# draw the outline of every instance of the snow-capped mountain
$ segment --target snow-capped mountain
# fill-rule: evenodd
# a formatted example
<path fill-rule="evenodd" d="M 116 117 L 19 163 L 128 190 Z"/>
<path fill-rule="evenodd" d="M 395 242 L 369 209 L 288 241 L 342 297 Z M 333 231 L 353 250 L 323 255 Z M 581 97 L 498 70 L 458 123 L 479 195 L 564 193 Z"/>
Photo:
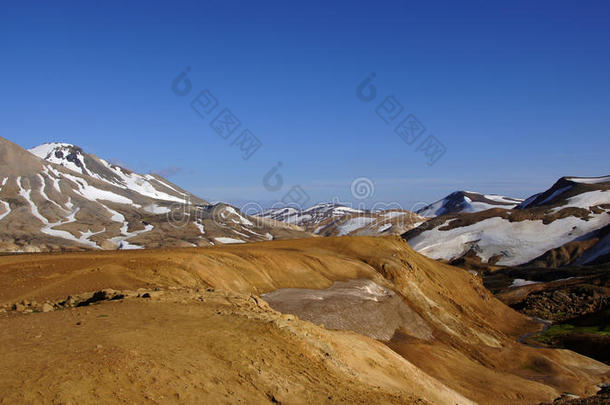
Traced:
<path fill-rule="evenodd" d="M 400 234 L 422 223 L 426 219 L 407 210 L 396 209 L 377 211 L 362 210 L 335 203 L 321 203 L 304 210 L 300 210 L 290 207 L 268 210 L 259 215 L 264 218 L 272 219 L 299 226 L 310 232 L 322 236 L 369 235 L 381 235 Z"/>
<path fill-rule="evenodd" d="M 417 211 L 417 214 L 426 217 L 433 217 L 462 212 L 469 213 L 482 211 L 494 208 L 499 208 L 510 209 L 515 207 L 524 200 L 492 194 L 484 194 L 468 191 L 455 191 L 444 198 L 433 203 Z"/>
<path fill-rule="evenodd" d="M 294 225 L 300 226 L 307 229 L 313 229 L 322 223 L 328 221 L 329 219 L 341 217 L 345 215 L 364 213 L 364 211 L 352 208 L 341 204 L 333 203 L 320 203 L 304 210 L 300 210 L 292 207 L 276 208 L 267 210 L 258 215 L 261 217 L 271 219 Z"/>
<path fill-rule="evenodd" d="M 185 197 L 188 193 L 158 176 L 150 174 L 146 175 L 137 174 L 119 166 L 111 164 L 95 155 L 87 154 L 78 146 L 64 143 L 47 143 L 28 150 L 33 154 L 51 163 L 57 164 L 77 173 L 88 176 L 121 188 L 126 188 L 145 196 L 156 200 L 169 201 L 181 203 L 185 201 Z M 197 203 L 206 203 L 202 199 L 197 199 Z"/>
<path fill-rule="evenodd" d="M 451 260 L 467 255 L 475 255 L 484 263 L 503 265 L 518 265 L 543 260 L 547 261 L 557 257 L 559 250 L 572 252 L 561 264 L 584 264 L 602 260 L 608 253 L 607 232 L 601 232 L 610 222 L 610 176 L 590 178 L 566 177 L 559 179 L 550 189 L 529 198 L 511 210 L 490 210 L 472 213 L 456 213 L 433 218 L 418 228 L 403 234 L 413 248 L 431 258 Z"/>
<path fill-rule="evenodd" d="M 0 251 L 44 251 L 98 249 L 125 249 L 176 246 L 202 246 L 220 243 L 236 243 L 308 235 L 296 228 L 270 220 L 245 216 L 233 207 L 223 204 L 211 204 L 189 193 L 159 176 L 138 174 L 87 153 L 77 146 L 62 143 L 44 144 L 28 151 L 0 137 Z"/>
<path fill-rule="evenodd" d="M 314 234 L 325 236 L 338 236 L 351 235 L 368 236 L 391 235 L 399 235 L 422 224 L 426 219 L 410 211 L 395 209 L 397 210 L 370 211 L 354 214 L 349 214 L 323 223 L 313 230 Z"/>

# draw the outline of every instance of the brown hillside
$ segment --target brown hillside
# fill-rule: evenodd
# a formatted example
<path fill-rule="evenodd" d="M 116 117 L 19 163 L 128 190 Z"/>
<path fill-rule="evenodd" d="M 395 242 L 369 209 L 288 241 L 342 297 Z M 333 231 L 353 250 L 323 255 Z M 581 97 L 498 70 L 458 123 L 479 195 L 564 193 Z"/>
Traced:
<path fill-rule="evenodd" d="M 551 401 L 565 391 L 590 395 L 610 371 L 607 366 L 568 351 L 532 348 L 516 342 L 519 336 L 538 327 L 494 298 L 476 277 L 463 270 L 438 263 L 416 253 L 399 237 L 344 237 L 265 242 L 212 248 L 7 256 L 0 258 L 0 304 L 9 310 L 0 317 L 0 356 L 5 359 L 0 367 L 0 393 L 5 402 L 111 403 L 178 403 L 182 402 L 235 403 L 412 403 L 421 398 L 431 403 L 464 404 L 469 402 L 508 404 Z M 403 324 L 388 341 L 379 341 L 348 331 L 331 330 L 272 310 L 259 296 L 280 288 L 325 289 L 337 281 L 368 279 L 396 293 L 422 321 L 429 334 L 423 335 Z M 123 291 L 113 300 L 76 308 L 60 302 L 70 296 L 78 298 L 105 288 Z M 22 314 L 30 308 L 36 310 L 46 301 L 48 313 Z"/>

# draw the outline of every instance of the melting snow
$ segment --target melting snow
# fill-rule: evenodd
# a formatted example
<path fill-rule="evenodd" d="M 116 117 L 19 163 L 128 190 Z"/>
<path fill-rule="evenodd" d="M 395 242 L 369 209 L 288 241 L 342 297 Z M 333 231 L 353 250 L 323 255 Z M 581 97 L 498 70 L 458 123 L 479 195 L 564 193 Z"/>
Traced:
<path fill-rule="evenodd" d="M 393 226 L 391 223 L 387 223 L 389 224 L 384 224 L 378 228 L 377 232 L 381 233 L 389 229 Z"/>
<path fill-rule="evenodd" d="M 204 225 L 198 222 L 194 222 L 195 225 L 199 230 L 201 234 L 205 234 L 205 232 Z"/>
<path fill-rule="evenodd" d="M 515 279 L 514 279 L 512 283 L 509 287 L 510 288 L 518 287 L 535 284 L 538 284 L 539 282 L 517 278 Z"/>
<path fill-rule="evenodd" d="M 151 204 L 151 205 L 144 207 L 144 211 L 157 215 L 166 214 L 172 211 L 170 209 L 166 207 L 162 207 L 155 204 Z"/>
<path fill-rule="evenodd" d="M 341 225 L 337 227 L 338 231 L 338 236 L 346 235 L 356 230 L 366 226 L 375 221 L 375 218 L 365 217 L 355 217 L 357 218 L 352 218 L 347 221 Z"/>
<path fill-rule="evenodd" d="M 151 175 L 144 175 L 143 177 L 148 180 L 153 181 L 155 181 L 163 186 L 168 188 L 168 189 L 172 190 L 177 193 L 181 194 L 185 194 L 177 190 L 166 182 L 163 181 Z"/>
<path fill-rule="evenodd" d="M 215 240 L 224 244 L 232 244 L 245 243 L 245 241 L 237 239 L 226 237 L 216 237 Z"/>
<path fill-rule="evenodd" d="M 132 232 L 128 232 L 129 223 L 125 221 L 121 229 L 122 236 L 118 236 L 110 239 L 110 241 L 116 245 L 122 250 L 130 250 L 143 249 L 143 247 L 141 246 L 129 243 L 127 240 L 135 237 L 139 235 L 144 233 L 149 232 L 154 229 L 154 226 L 149 224 L 142 230 Z"/>
<path fill-rule="evenodd" d="M 238 218 L 239 216 L 239 221 L 233 220 L 233 222 L 249 226 L 253 226 L 254 224 L 250 221 L 244 217 L 233 208 L 231 207 L 226 207 L 225 210 L 232 214 L 237 216 Z M 225 216 L 222 217 L 225 218 Z"/>
<path fill-rule="evenodd" d="M 483 261 L 487 261 L 492 257 L 498 255 L 503 256 L 497 263 L 503 265 L 518 265 L 532 260 L 549 250 L 562 245 L 596 229 L 600 228 L 610 223 L 610 218 L 609 214 L 601 213 L 586 221 L 572 216 L 556 220 L 546 225 L 540 220 L 511 221 L 498 217 L 489 218 L 469 226 L 440 231 L 444 224 L 430 230 L 425 231 L 409 240 L 409 244 L 417 251 L 433 259 L 444 259 L 448 260 L 461 256 L 472 247 L 476 246 L 477 252 Z"/>
<path fill-rule="evenodd" d="M 64 239 L 69 240 L 95 248 L 100 248 L 95 242 L 88 240 L 89 237 L 105 231 L 94 233 L 90 231 L 84 233 L 80 231 L 81 235 L 80 239 L 74 236 L 74 235 L 67 231 L 52 229 L 56 226 L 63 225 L 76 222 L 76 215 L 79 211 L 79 208 L 78 208 L 68 216 L 65 220 L 61 220 L 55 223 L 50 223 L 41 229 L 41 233 L 42 232 L 46 234 Z"/>
<path fill-rule="evenodd" d="M 1 200 L 0 199 L 0 204 L 2 204 L 4 206 L 5 212 L 1 214 L 0 215 L 0 221 L 10 214 L 11 211 L 10 206 L 8 203 Z"/>
<path fill-rule="evenodd" d="M 31 212 L 34 216 L 40 220 L 45 225 L 49 224 L 48 219 L 41 215 L 37 207 L 31 199 L 31 189 L 27 190 L 27 191 L 22 187 L 21 182 L 21 177 L 17 177 L 17 183 L 19 190 L 19 195 L 23 197 L 30 206 Z"/>
<path fill-rule="evenodd" d="M 130 199 L 109 191 L 99 189 L 95 187 L 88 184 L 85 179 L 74 176 L 68 174 L 64 174 L 64 176 L 71 180 L 77 185 L 78 189 L 74 191 L 90 201 L 104 200 L 121 204 L 133 204 L 133 201 Z"/>
<path fill-rule="evenodd" d="M 604 191 L 596 190 L 589 192 L 584 193 L 568 198 L 563 206 L 558 207 L 554 208 L 551 212 L 555 213 L 566 207 L 576 207 L 587 208 L 603 204 L 610 204 L 610 191 Z"/>
<path fill-rule="evenodd" d="M 4 207 L 6 212 L 0 214 L 0 221 L 10 214 L 11 211 L 10 206 L 8 203 L 1 200 L 0 201 L 0 205 L 1 203 Z M 4 178 L 1 183 L 0 186 L 0 191 L 1 191 L 3 187 L 4 187 L 8 180 L 8 178 Z"/>
<path fill-rule="evenodd" d="M 108 168 L 121 178 L 123 184 L 121 185 L 142 195 L 159 200 L 172 201 L 182 203 L 187 203 L 185 198 L 178 197 L 156 190 L 152 184 L 148 181 L 146 177 L 135 173 L 128 174 L 123 172 L 118 166 L 114 166 L 108 165 Z"/>
<path fill-rule="evenodd" d="M 45 179 L 41 174 L 37 174 L 41 182 L 40 195 L 48 201 L 60 208 L 60 209 L 64 210 L 66 209 L 53 200 L 49 198 L 45 191 L 46 183 L 45 184 Z"/>
<path fill-rule="evenodd" d="M 32 214 L 41 221 L 45 225 L 41 228 L 41 232 L 51 236 L 73 241 L 82 244 L 97 248 L 98 248 L 97 244 L 89 240 L 85 237 L 77 238 L 69 232 L 67 231 L 53 229 L 54 227 L 71 223 L 76 221 L 75 217 L 79 210 L 79 207 L 65 219 L 54 223 L 50 223 L 47 218 L 41 215 L 36 205 L 31 199 L 31 189 L 27 190 L 24 189 L 21 184 L 21 176 L 17 180 L 17 184 L 19 188 L 19 193 L 27 202 L 30 206 Z"/>
<path fill-rule="evenodd" d="M 125 217 L 120 213 L 102 204 L 102 205 L 111 215 L 111 220 L 115 222 L 124 223 L 125 221 Z"/>

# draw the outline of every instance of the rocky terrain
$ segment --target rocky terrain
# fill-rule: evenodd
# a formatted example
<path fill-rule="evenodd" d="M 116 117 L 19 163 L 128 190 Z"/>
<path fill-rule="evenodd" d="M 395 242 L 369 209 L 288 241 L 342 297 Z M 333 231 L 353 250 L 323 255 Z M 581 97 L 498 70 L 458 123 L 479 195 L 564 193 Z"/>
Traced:
<path fill-rule="evenodd" d="M 521 335 L 537 331 L 540 325 L 496 300 L 484 287 L 479 276 L 417 255 L 400 237 L 331 237 L 253 243 L 220 247 L 72 253 L 7 255 L 0 257 L 0 403 L 194 403 L 421 403 L 447 404 L 492 403 L 502 404 L 550 402 L 567 392 L 590 397 L 610 376 L 610 367 L 569 351 L 531 347 L 518 342 Z"/>
<path fill-rule="evenodd" d="M 486 286 L 496 293 L 497 297 L 508 305 L 524 314 L 543 320 L 546 330 L 529 341 L 534 344 L 541 344 L 551 347 L 567 348 L 604 362 L 610 363 L 610 306 L 610 273 L 607 265 L 567 267 L 555 269 L 543 267 L 539 268 L 525 266 L 515 268 L 499 269 L 483 272 L 483 276 Z"/>
<path fill-rule="evenodd" d="M 59 251 L 100 249 L 108 250 L 165 247 L 205 246 L 209 245 L 310 236 L 300 228 L 275 221 L 245 215 L 227 204 L 211 204 L 185 191 L 159 176 L 138 174 L 86 153 L 81 148 L 67 144 L 45 144 L 28 151 L 0 137 L 0 251 L 12 252 Z"/>
<path fill-rule="evenodd" d="M 541 404 L 542 405 L 602 405 L 610 403 L 610 387 L 606 386 L 601 389 L 596 395 L 584 398 L 579 398 L 578 396 L 571 394 L 564 394 L 559 398 L 552 402 Z"/>

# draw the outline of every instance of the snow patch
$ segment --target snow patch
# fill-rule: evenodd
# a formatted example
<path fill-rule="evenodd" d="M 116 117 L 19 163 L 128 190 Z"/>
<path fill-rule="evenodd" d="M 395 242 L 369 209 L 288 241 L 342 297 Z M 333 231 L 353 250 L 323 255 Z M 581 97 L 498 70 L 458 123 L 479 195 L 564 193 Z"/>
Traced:
<path fill-rule="evenodd" d="M 523 286 L 535 284 L 539 284 L 540 282 L 533 281 L 517 278 L 515 279 L 514 279 L 512 283 L 509 287 L 510 288 L 520 287 Z"/>
<path fill-rule="evenodd" d="M 390 223 L 386 224 L 384 224 L 378 228 L 377 232 L 380 233 L 381 233 L 389 229 L 394 225 Z"/>
<path fill-rule="evenodd" d="M 74 176 L 68 174 L 64 174 L 65 178 L 66 177 L 76 184 L 78 189 L 74 191 L 79 194 L 85 198 L 91 201 L 96 201 L 101 200 L 113 202 L 121 204 L 133 204 L 133 201 L 130 199 L 117 194 L 110 191 L 102 190 L 88 184 L 85 179 Z"/>
<path fill-rule="evenodd" d="M 253 226 L 254 224 L 243 216 L 236 210 L 232 207 L 226 207 L 225 210 L 226 211 L 238 217 L 240 219 L 238 220 L 233 220 L 233 222 L 249 226 Z M 222 217 L 225 218 L 225 216 Z"/>
<path fill-rule="evenodd" d="M 201 234 L 205 234 L 205 230 L 204 225 L 198 222 L 194 222 L 195 225 L 199 230 Z"/>
<path fill-rule="evenodd" d="M 0 221 L 10 214 L 11 211 L 10 206 L 8 203 L 1 200 L 0 201 L 0 205 L 1 203 L 4 207 L 5 211 L 4 213 L 0 214 Z M 8 180 L 8 178 L 4 178 L 1 183 L 0 186 L 0 191 L 1 191 L 3 187 L 4 187 Z"/>
<path fill-rule="evenodd" d="M 186 198 L 177 197 L 155 189 L 155 188 L 147 178 L 136 173 L 125 173 L 119 166 L 109 166 L 109 169 L 113 171 L 121 180 L 123 186 L 129 189 L 147 197 L 159 200 L 170 201 L 181 203 L 187 203 Z"/>
<path fill-rule="evenodd" d="M 21 176 L 16 179 L 19 190 L 19 195 L 24 198 L 30 207 L 31 212 L 33 216 L 40 220 L 43 224 L 48 225 L 49 223 L 48 219 L 41 215 L 38 208 L 35 204 L 31 199 L 31 189 L 27 190 L 24 189 L 21 183 Z"/>
<path fill-rule="evenodd" d="M 129 243 L 127 240 L 135 237 L 141 234 L 152 231 L 154 228 L 154 226 L 149 224 L 142 230 L 130 232 L 128 231 L 129 225 L 128 221 L 124 223 L 121 229 L 122 236 L 118 236 L 110 239 L 111 242 L 118 246 L 120 250 L 130 250 L 143 249 L 143 247 L 141 246 Z"/>
<path fill-rule="evenodd" d="M 157 215 L 166 214 L 172 211 L 170 209 L 166 207 L 162 207 L 155 204 L 150 204 L 152 205 L 144 206 L 143 210 L 149 213 Z"/>
<path fill-rule="evenodd" d="M 587 192 L 568 198 L 562 206 L 554 208 L 551 212 L 554 213 L 559 211 L 567 207 L 578 207 L 587 209 L 594 206 L 599 205 L 606 204 L 610 204 L 610 190 L 603 191 L 599 190 L 594 190 L 596 191 Z"/>
<path fill-rule="evenodd" d="M 357 218 L 352 218 L 337 227 L 338 231 L 338 236 L 343 236 L 348 234 L 356 230 L 364 227 L 375 221 L 375 218 L 367 217 L 355 217 Z"/>
<path fill-rule="evenodd" d="M 215 237 L 217 238 L 213 238 L 217 241 L 224 244 L 232 244 L 245 243 L 245 241 L 237 239 L 226 237 Z"/>
<path fill-rule="evenodd" d="M 124 223 L 125 221 L 125 217 L 120 213 L 112 209 L 105 205 L 101 204 L 111 215 L 111 219 L 113 222 Z"/>

